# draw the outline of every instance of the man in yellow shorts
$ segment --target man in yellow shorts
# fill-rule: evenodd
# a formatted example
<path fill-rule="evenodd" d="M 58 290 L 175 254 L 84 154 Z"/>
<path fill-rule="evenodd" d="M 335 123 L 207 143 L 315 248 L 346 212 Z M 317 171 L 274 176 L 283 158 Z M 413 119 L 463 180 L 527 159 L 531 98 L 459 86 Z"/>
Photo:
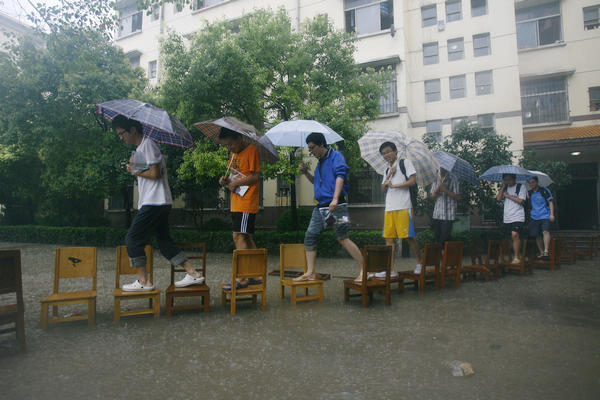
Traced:
<path fill-rule="evenodd" d="M 382 191 L 386 193 L 384 228 L 383 236 L 386 240 L 386 244 L 394 247 L 395 239 L 402 239 L 406 238 L 412 251 L 416 257 L 417 263 L 414 273 L 421 273 L 421 256 L 419 246 L 416 240 L 412 209 L 413 207 L 410 194 L 410 187 L 416 185 L 416 171 L 413 164 L 410 160 L 406 159 L 399 160 L 397 154 L 397 149 L 395 144 L 391 142 L 384 142 L 380 147 L 379 151 L 389 165 L 382 182 Z M 385 271 L 376 274 L 376 278 L 385 278 Z M 398 276 L 397 272 L 392 267 L 391 278 Z"/>

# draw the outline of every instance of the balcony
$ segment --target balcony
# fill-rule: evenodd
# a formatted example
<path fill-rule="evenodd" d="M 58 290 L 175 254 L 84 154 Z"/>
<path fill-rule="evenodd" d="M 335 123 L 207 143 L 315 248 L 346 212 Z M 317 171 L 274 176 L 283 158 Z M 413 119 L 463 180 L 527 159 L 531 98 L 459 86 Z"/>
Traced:
<path fill-rule="evenodd" d="M 131 35 L 142 31 L 143 11 L 138 12 L 134 13 L 120 19 L 119 26 L 118 39 L 124 38 Z"/>

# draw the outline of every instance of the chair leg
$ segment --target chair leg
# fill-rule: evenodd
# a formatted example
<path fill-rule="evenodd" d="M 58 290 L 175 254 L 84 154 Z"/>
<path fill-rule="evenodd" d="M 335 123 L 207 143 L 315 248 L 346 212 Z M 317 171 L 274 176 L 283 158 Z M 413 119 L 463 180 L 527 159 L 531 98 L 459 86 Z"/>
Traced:
<path fill-rule="evenodd" d="M 419 279 L 419 291 L 420 293 L 424 293 L 425 291 L 425 279 L 423 278 L 424 279 Z"/>
<path fill-rule="evenodd" d="M 347 302 L 349 301 L 349 288 L 345 287 L 344 290 L 344 301 Z"/>
<path fill-rule="evenodd" d="M 221 293 L 221 305 L 224 306 L 226 305 L 226 294 L 224 290 L 222 288 Z"/>
<path fill-rule="evenodd" d="M 285 295 L 285 287 L 282 283 L 280 286 L 280 298 L 283 299 Z"/>
<path fill-rule="evenodd" d="M 155 299 L 153 303 L 154 303 L 153 312 L 155 318 L 158 318 L 160 315 L 160 294 L 158 294 Z M 152 299 L 149 300 L 151 300 L 150 302 L 152 303 Z"/>
<path fill-rule="evenodd" d="M 152 309 L 153 307 L 153 300 L 154 299 L 150 298 L 148 300 L 149 306 L 148 304 L 148 308 Z"/>
<path fill-rule="evenodd" d="M 261 293 L 261 309 L 264 310 L 266 309 L 266 290 Z"/>
<path fill-rule="evenodd" d="M 24 321 L 24 314 L 22 310 L 18 314 L 16 322 L 16 334 L 19 345 L 19 351 L 21 352 L 25 352 L 26 348 L 25 338 Z"/>
<path fill-rule="evenodd" d="M 235 315 L 236 311 L 236 296 L 232 293 L 231 297 L 230 298 L 230 315 Z"/>
<path fill-rule="evenodd" d="M 296 295 L 297 297 L 296 289 L 298 288 L 294 287 L 291 287 L 290 290 L 290 295 L 291 305 L 295 306 L 296 304 Z"/>
<path fill-rule="evenodd" d="M 96 300 L 97 299 L 89 299 L 88 302 L 88 327 L 90 328 L 94 327 L 95 323 Z"/>
<path fill-rule="evenodd" d="M 307 288 L 309 287 L 305 288 L 305 296 L 308 296 L 309 294 L 309 288 Z"/>
<path fill-rule="evenodd" d="M 170 317 L 171 317 L 172 313 L 173 299 L 169 294 L 166 294 L 165 305 L 165 316 Z"/>
<path fill-rule="evenodd" d="M 385 304 L 389 306 L 391 305 L 390 287 L 388 286 L 385 290 Z"/>
<path fill-rule="evenodd" d="M 443 268 L 440 274 L 440 288 L 443 289 L 444 289 L 445 285 L 445 272 L 446 272 Z"/>
<path fill-rule="evenodd" d="M 113 322 L 118 323 L 120 319 L 120 299 L 116 297 L 115 296 L 114 302 L 113 321 Z"/>
<path fill-rule="evenodd" d="M 368 307 L 369 298 L 369 294 L 365 292 L 363 292 L 362 295 L 362 307 L 364 308 Z"/>
<path fill-rule="evenodd" d="M 206 296 L 202 296 L 204 307 L 204 311 L 206 314 L 210 313 L 210 295 L 206 295 Z M 206 299 L 204 298 L 206 297 Z"/>
<path fill-rule="evenodd" d="M 58 306 L 53 306 L 52 309 L 52 313 L 54 318 L 58 317 Z"/>
<path fill-rule="evenodd" d="M 403 279 L 399 279 L 398 282 L 398 289 L 399 293 L 404 293 L 404 281 Z"/>
<path fill-rule="evenodd" d="M 48 325 L 48 304 L 44 303 L 41 306 L 41 313 L 40 324 L 42 329 L 46 329 Z"/>
<path fill-rule="evenodd" d="M 318 286 L 318 291 L 319 303 L 323 303 L 324 298 L 323 293 L 323 286 L 322 284 Z"/>

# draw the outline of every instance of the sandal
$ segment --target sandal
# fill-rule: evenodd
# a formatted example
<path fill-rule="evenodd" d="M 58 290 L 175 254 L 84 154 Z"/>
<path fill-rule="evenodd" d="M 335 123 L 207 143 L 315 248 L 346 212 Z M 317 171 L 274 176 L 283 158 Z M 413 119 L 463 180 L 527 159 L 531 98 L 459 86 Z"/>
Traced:
<path fill-rule="evenodd" d="M 293 281 L 297 282 L 306 281 L 316 280 L 316 279 L 315 275 L 308 275 L 304 274 L 300 276 L 293 279 Z"/>
<path fill-rule="evenodd" d="M 236 280 L 236 289 L 241 289 L 246 288 L 248 287 L 248 283 L 244 283 L 238 282 Z M 226 290 L 231 290 L 232 285 L 231 282 L 223 286 L 223 289 Z"/>

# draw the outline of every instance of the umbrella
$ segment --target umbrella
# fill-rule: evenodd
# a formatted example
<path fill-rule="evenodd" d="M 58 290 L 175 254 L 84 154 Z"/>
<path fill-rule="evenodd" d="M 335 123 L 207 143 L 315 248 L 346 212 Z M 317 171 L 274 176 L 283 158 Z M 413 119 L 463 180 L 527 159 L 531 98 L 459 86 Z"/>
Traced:
<path fill-rule="evenodd" d="M 268 162 L 275 162 L 279 160 L 279 156 L 277 151 L 269 139 L 264 136 L 259 137 L 258 133 L 254 126 L 240 121 L 232 116 L 227 116 L 214 120 L 212 120 L 196 123 L 193 126 L 200 130 L 205 136 L 218 143 L 220 142 L 218 137 L 222 127 L 226 128 L 239 133 L 254 143 L 259 149 L 261 160 Z"/>
<path fill-rule="evenodd" d="M 266 132 L 265 136 L 269 138 L 272 143 L 277 146 L 306 147 L 306 137 L 313 132 L 318 132 L 323 134 L 327 143 L 330 144 L 344 140 L 341 136 L 325 124 L 312 120 L 294 120 L 292 121 L 285 121 L 278 124 Z"/>
<path fill-rule="evenodd" d="M 485 180 L 495 182 L 502 182 L 502 174 L 516 174 L 516 182 L 525 182 L 534 175 L 529 171 L 523 168 L 517 166 L 509 165 L 498 165 L 490 168 L 486 171 L 480 176 L 480 180 Z"/>
<path fill-rule="evenodd" d="M 453 154 L 441 151 L 433 153 L 434 158 L 439 162 L 440 167 L 448 171 L 457 178 L 473 184 L 478 184 L 479 179 L 473 167 L 466 161 Z"/>
<path fill-rule="evenodd" d="M 194 143 L 190 133 L 180 121 L 169 115 L 166 111 L 151 104 L 132 99 L 118 99 L 96 104 L 97 113 L 110 120 L 119 115 L 123 115 L 128 118 L 138 121 L 142 124 L 143 134 L 156 142 L 172 145 L 184 148 L 192 147 Z"/>
<path fill-rule="evenodd" d="M 547 187 L 554 183 L 552 179 L 546 174 L 540 171 L 529 170 L 529 171 L 533 176 L 537 176 L 538 178 L 538 184 L 543 187 Z"/>
<path fill-rule="evenodd" d="M 408 159 L 415 165 L 417 182 L 420 186 L 426 186 L 436 181 L 439 173 L 439 165 L 437 161 L 424 143 L 416 139 L 398 132 L 392 131 L 370 131 L 357 141 L 358 142 L 362 158 L 379 174 L 384 175 L 386 170 L 389 166 L 379 151 L 380 145 L 387 141 L 394 143 L 398 151 L 398 157 L 402 159 Z"/>

